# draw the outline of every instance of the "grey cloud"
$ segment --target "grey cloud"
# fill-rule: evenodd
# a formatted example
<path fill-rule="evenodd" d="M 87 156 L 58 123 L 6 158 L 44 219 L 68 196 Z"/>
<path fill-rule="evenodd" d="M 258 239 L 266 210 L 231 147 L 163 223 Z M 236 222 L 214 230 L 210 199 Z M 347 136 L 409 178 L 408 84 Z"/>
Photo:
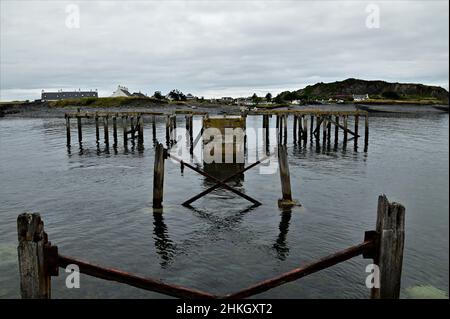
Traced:
<path fill-rule="evenodd" d="M 1 1 L 0 66 L 0 100 L 38 98 L 40 89 L 73 88 L 96 88 L 104 95 L 110 94 L 117 84 L 128 85 L 131 90 L 151 93 L 156 90 L 167 91 L 174 88 L 204 96 L 241 95 L 270 91 L 274 94 L 286 89 L 295 89 L 320 81 L 333 81 L 350 77 L 424 83 L 448 87 L 448 18 L 448 1 L 379 2 L 381 13 L 381 29 L 367 29 L 365 25 L 367 1 L 212 1 L 78 1 L 81 15 L 81 29 L 69 29 L 65 27 L 65 6 L 72 2 L 52 1 Z"/>

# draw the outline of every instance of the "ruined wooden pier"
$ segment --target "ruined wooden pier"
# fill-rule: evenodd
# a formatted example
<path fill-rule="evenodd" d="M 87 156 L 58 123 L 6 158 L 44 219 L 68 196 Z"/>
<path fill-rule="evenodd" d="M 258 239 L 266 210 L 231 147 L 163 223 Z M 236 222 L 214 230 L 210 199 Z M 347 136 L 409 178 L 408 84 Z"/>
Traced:
<path fill-rule="evenodd" d="M 287 144 L 289 133 L 294 145 L 305 147 L 308 142 L 315 145 L 317 150 L 330 150 L 333 144 L 333 150 L 337 150 L 340 145 L 346 151 L 349 141 L 353 141 L 353 150 L 358 151 L 359 138 L 364 138 L 363 143 L 365 152 L 367 151 L 369 142 L 369 113 L 361 110 L 351 111 L 328 111 L 313 109 L 309 110 L 264 110 L 254 112 L 250 115 L 262 117 L 262 124 L 264 144 L 268 147 L 270 140 L 269 130 L 276 127 L 276 144 Z M 165 122 L 165 143 L 168 148 L 175 144 L 177 119 L 177 115 L 184 116 L 185 126 L 190 135 L 188 142 L 192 154 L 192 146 L 197 144 L 198 140 L 193 141 L 193 117 L 198 116 L 205 120 L 210 116 L 206 113 L 187 110 L 177 110 L 171 113 L 159 112 L 110 112 L 106 111 L 98 112 L 74 112 L 65 114 L 67 138 L 67 146 L 71 147 L 71 119 L 76 119 L 77 127 L 78 142 L 81 148 L 83 141 L 83 120 L 95 120 L 96 142 L 100 143 L 100 128 L 102 123 L 105 148 L 109 149 L 111 124 L 114 150 L 118 148 L 118 127 L 122 126 L 122 135 L 123 145 L 126 150 L 130 141 L 134 147 L 137 138 L 138 149 L 142 149 L 144 144 L 144 119 L 147 118 L 147 122 L 151 122 L 152 130 L 152 140 L 156 142 L 156 119 L 161 117 Z M 360 118 L 364 118 L 364 133 L 360 132 Z M 288 127 L 288 118 L 292 118 L 292 133 Z M 244 147 L 246 147 L 247 139 L 244 135 Z M 242 118 L 246 121 L 247 115 L 241 114 Z M 271 120 L 275 121 L 275 125 L 271 124 Z"/>

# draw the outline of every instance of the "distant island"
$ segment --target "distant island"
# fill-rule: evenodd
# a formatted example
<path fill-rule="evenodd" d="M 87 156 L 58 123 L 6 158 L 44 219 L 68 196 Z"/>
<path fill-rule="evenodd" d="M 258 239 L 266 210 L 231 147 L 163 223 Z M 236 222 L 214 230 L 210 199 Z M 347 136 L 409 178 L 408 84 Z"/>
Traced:
<path fill-rule="evenodd" d="M 301 101 L 302 104 L 308 104 L 320 101 L 336 101 L 344 103 L 348 102 L 373 104 L 448 104 L 449 100 L 449 92 L 441 87 L 420 84 L 404 83 L 394 83 L 378 80 L 372 81 L 350 78 L 345 80 L 328 83 L 321 82 L 313 85 L 309 85 L 302 89 L 295 91 L 286 91 L 279 94 L 274 100 L 280 103 L 287 101 Z"/>

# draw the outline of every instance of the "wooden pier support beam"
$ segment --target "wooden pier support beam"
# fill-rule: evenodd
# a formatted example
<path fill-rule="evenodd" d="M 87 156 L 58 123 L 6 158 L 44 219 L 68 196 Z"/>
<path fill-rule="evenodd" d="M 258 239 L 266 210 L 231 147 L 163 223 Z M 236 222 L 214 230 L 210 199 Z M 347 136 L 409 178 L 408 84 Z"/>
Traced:
<path fill-rule="evenodd" d="M 385 195 L 380 195 L 378 201 L 377 222 L 377 226 L 376 230 L 379 237 L 377 241 L 377 245 L 374 258 L 374 264 L 379 266 L 379 288 L 372 288 L 371 297 L 377 299 L 398 299 L 400 294 L 402 266 L 404 245 L 405 227 L 405 209 L 401 204 L 389 202 Z"/>
<path fill-rule="evenodd" d="M 71 145 L 71 138 L 70 121 L 70 117 L 66 115 L 65 117 L 66 119 L 66 130 L 67 140 L 67 144 L 66 142 L 67 147 L 70 147 Z"/>
<path fill-rule="evenodd" d="M 153 181 L 153 208 L 158 209 L 162 208 L 163 197 L 164 175 L 164 163 L 166 156 L 166 151 L 161 143 L 157 143 L 155 150 L 154 168 Z"/>
<path fill-rule="evenodd" d="M 286 114 L 284 114 L 283 117 L 283 123 L 284 121 L 283 126 L 284 124 L 283 131 L 283 144 L 286 145 L 287 143 L 287 138 L 288 132 L 287 128 L 288 124 L 287 121 L 288 118 Z"/>
<path fill-rule="evenodd" d="M 113 119 L 113 147 L 116 148 L 117 148 L 118 144 L 117 139 L 117 116 L 113 116 L 112 121 Z"/>
<path fill-rule="evenodd" d="M 138 122 L 138 145 L 141 149 L 142 148 L 144 141 L 144 119 L 142 115 L 140 115 L 137 120 Z"/>
<path fill-rule="evenodd" d="M 128 146 L 128 139 L 127 122 L 127 116 L 122 116 L 122 122 L 123 134 L 124 148 L 126 149 Z"/>
<path fill-rule="evenodd" d="M 287 145 L 278 145 L 278 159 L 280 175 L 281 184 L 282 192 L 282 198 L 278 200 L 278 206 L 281 208 L 286 208 L 298 205 L 298 203 L 293 200 L 292 196 L 290 179 L 290 175 L 288 162 L 287 149 Z"/>
<path fill-rule="evenodd" d="M 365 130 L 364 147 L 364 151 L 366 152 L 367 150 L 369 138 L 369 118 L 367 113 L 365 116 Z"/>
<path fill-rule="evenodd" d="M 297 115 L 293 115 L 293 143 L 296 144 L 297 140 L 297 134 L 298 134 L 297 130 L 297 126 L 298 116 Z"/>
<path fill-rule="evenodd" d="M 82 143 L 82 130 L 81 117 L 79 116 L 77 116 L 77 120 L 78 136 L 78 141 L 81 146 Z"/>
<path fill-rule="evenodd" d="M 336 150 L 338 146 L 339 136 L 339 116 L 336 116 L 335 118 L 335 122 L 334 139 L 334 147 Z"/>
<path fill-rule="evenodd" d="M 95 121 L 96 137 L 96 143 L 98 143 L 100 139 L 99 128 L 99 118 L 97 114 L 95 116 Z"/>
<path fill-rule="evenodd" d="M 347 145 L 348 135 L 348 117 L 349 116 L 345 115 L 343 120 L 344 122 L 344 133 L 343 144 L 343 148 L 345 149 Z"/>
<path fill-rule="evenodd" d="M 18 243 L 18 255 L 20 279 L 20 289 L 21 297 L 25 299 L 49 299 L 51 296 L 51 282 L 49 273 L 48 273 L 45 261 L 45 248 L 47 244 L 47 237 L 44 231 L 44 226 L 39 214 L 35 213 L 24 213 L 19 215 L 17 221 Z"/>
<path fill-rule="evenodd" d="M 109 147 L 109 135 L 108 120 L 109 122 L 108 116 L 104 116 L 106 117 L 103 117 L 104 123 L 104 140 L 106 147 Z"/>
<path fill-rule="evenodd" d="M 355 115 L 354 120 L 354 125 L 355 129 L 354 130 L 355 135 L 354 136 L 354 150 L 356 151 L 358 147 L 358 143 L 359 131 L 359 115 Z"/>
<path fill-rule="evenodd" d="M 152 117 L 152 140 L 155 141 L 156 141 L 156 118 L 154 114 Z"/>
<path fill-rule="evenodd" d="M 308 144 L 307 143 L 308 135 L 308 120 L 307 116 L 302 116 L 303 120 L 303 133 L 304 145 Z M 312 127 L 312 122 L 311 125 Z"/>
<path fill-rule="evenodd" d="M 310 126 L 310 141 L 311 143 L 313 139 L 314 121 L 314 115 L 311 115 L 310 117 L 311 121 Z"/>
<path fill-rule="evenodd" d="M 166 146 L 169 147 L 170 145 L 171 140 L 170 137 L 170 115 L 166 115 L 165 123 L 166 127 Z"/>

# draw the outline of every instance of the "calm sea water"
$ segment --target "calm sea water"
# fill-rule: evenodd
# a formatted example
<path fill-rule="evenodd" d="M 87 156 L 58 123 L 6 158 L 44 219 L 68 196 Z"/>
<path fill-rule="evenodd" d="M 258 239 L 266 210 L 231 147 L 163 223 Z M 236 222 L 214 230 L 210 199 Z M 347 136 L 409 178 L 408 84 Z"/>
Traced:
<path fill-rule="evenodd" d="M 249 170 L 237 188 L 263 202 L 262 206 L 250 210 L 246 201 L 227 191 L 218 190 L 194 204 L 195 211 L 179 205 L 186 199 L 210 186 L 203 177 L 187 169 L 182 176 L 178 165 L 168 162 L 166 167 L 164 214 L 153 214 L 152 207 L 153 144 L 149 125 L 145 131 L 145 150 L 124 152 L 121 145 L 116 153 L 96 152 L 94 126 L 84 126 L 84 152 L 80 155 L 75 144 L 69 154 L 66 148 L 66 133 L 63 119 L 31 119 L 5 118 L 0 120 L 0 298 L 19 298 L 16 222 L 17 215 L 25 211 L 41 212 L 50 241 L 59 247 L 60 253 L 145 276 L 218 294 L 230 293 L 362 241 L 364 232 L 375 228 L 377 197 L 384 192 L 391 201 L 398 201 L 406 206 L 406 243 L 402 281 L 402 297 L 407 298 L 412 287 L 431 286 L 449 295 L 449 115 L 422 115 L 402 117 L 371 117 L 370 144 L 367 154 L 361 148 L 355 153 L 350 143 L 348 149 L 317 153 L 314 147 L 304 149 L 294 145 L 290 134 L 288 147 L 293 195 L 304 206 L 295 209 L 289 214 L 280 212 L 276 204 L 281 192 L 278 174 L 260 175 L 258 169 Z M 262 294 L 257 297 L 292 298 L 368 298 L 369 292 L 365 285 L 365 267 L 370 261 L 359 257 Z M 80 289 L 65 289 L 64 272 L 57 278 L 53 278 L 52 291 L 54 298 L 158 298 L 162 295 L 82 275 Z M 261 119 L 249 116 L 247 126 L 261 127 Z M 165 134 L 162 121 L 157 128 L 158 138 L 163 142 Z M 73 127 L 72 138 L 76 141 L 76 133 Z"/>

